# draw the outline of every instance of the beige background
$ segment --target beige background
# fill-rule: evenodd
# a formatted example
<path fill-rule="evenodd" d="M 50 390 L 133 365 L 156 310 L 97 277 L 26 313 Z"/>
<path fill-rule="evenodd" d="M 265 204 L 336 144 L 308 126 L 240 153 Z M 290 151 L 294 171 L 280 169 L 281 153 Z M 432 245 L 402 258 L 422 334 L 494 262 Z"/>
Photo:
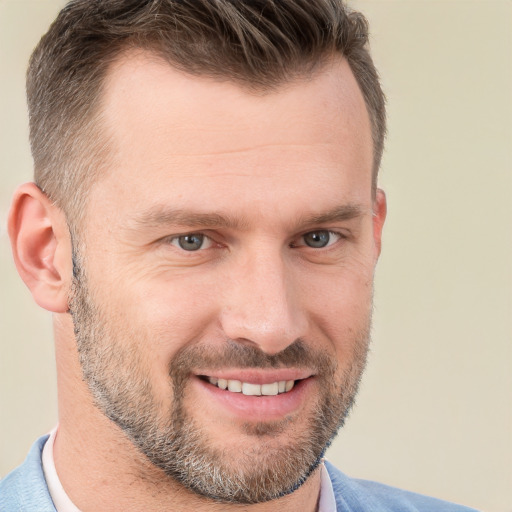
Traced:
<path fill-rule="evenodd" d="M 512 262 L 512 5 L 511 1 L 361 0 L 350 3 L 366 13 L 372 26 L 372 45 L 389 100 L 389 137 L 380 182 L 389 195 L 389 218 L 385 231 L 384 250 L 377 274 L 374 340 L 370 363 L 355 411 L 329 453 L 330 459 L 351 475 L 383 482 L 473 506 L 489 512 L 512 512 Z M 29 53 L 63 2 L 59 0 L 0 0 L 0 466 L 0 476 L 21 462 L 34 439 L 52 427 L 56 420 L 56 390 L 50 315 L 36 307 L 14 270 L 5 233 L 5 216 L 14 186 L 31 177 L 24 98 L 24 72 Z"/>

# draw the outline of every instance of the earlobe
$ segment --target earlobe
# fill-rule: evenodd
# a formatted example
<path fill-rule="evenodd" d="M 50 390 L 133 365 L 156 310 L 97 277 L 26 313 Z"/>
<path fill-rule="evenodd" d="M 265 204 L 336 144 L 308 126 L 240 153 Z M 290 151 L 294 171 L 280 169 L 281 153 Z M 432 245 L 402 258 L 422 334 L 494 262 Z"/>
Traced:
<path fill-rule="evenodd" d="M 68 308 L 68 298 L 71 281 L 71 246 L 69 232 L 64 214 L 59 208 L 52 204 L 46 195 L 33 183 L 27 183 L 18 188 L 13 199 L 8 219 L 8 228 L 14 260 L 19 274 L 30 290 L 36 303 L 47 310 L 58 313 L 66 312 Z"/>
<path fill-rule="evenodd" d="M 373 226 L 374 240 L 376 251 L 376 257 L 378 258 L 380 254 L 381 250 L 382 232 L 387 213 L 387 202 L 385 192 L 381 189 L 377 189 L 373 209 Z"/>

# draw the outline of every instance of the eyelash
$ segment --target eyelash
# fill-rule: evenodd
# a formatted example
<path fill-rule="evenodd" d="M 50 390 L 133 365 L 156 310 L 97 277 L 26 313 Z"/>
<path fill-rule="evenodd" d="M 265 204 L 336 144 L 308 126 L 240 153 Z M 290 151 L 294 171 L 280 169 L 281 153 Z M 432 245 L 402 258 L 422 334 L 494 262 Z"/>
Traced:
<path fill-rule="evenodd" d="M 210 248 L 214 242 L 212 238 L 202 233 L 189 233 L 181 235 L 175 236 L 168 239 L 168 243 L 186 252 L 198 252 Z M 180 239 L 193 238 L 195 237 L 201 237 L 201 247 L 195 250 L 188 250 L 181 246 Z M 208 247 L 204 248 L 202 246 L 204 242 L 208 242 Z"/>
<path fill-rule="evenodd" d="M 326 229 L 319 229 L 317 230 L 309 231 L 301 235 L 298 239 L 304 240 L 305 236 L 322 233 L 327 233 L 330 238 L 328 242 L 325 246 L 319 247 L 313 247 L 304 243 L 297 245 L 291 244 L 290 247 L 302 247 L 306 246 L 312 249 L 325 249 L 332 246 L 337 242 L 342 239 L 347 238 L 345 234 L 344 236 L 342 233 Z M 333 241 L 332 240 L 333 235 L 337 239 Z"/>

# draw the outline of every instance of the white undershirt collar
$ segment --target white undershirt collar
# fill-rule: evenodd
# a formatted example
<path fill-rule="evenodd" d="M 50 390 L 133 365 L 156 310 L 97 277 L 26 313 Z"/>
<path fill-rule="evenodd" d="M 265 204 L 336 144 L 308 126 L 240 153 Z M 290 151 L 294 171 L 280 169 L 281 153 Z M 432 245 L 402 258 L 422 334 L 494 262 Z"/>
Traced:
<path fill-rule="evenodd" d="M 42 454 L 42 460 L 43 470 L 48 488 L 51 497 L 57 512 L 81 512 L 72 502 L 66 493 L 57 474 L 54 461 L 54 442 L 57 435 L 58 425 L 50 432 L 50 436 L 44 446 Z"/>

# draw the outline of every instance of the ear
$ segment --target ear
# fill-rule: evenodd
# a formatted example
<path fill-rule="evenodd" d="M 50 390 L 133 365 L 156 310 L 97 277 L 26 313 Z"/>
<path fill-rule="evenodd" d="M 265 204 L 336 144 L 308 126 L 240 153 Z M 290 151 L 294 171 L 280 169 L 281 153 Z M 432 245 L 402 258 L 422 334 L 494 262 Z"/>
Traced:
<path fill-rule="evenodd" d="M 373 207 L 373 230 L 374 242 L 376 250 L 376 260 L 379 256 L 381 251 L 381 241 L 383 226 L 386 218 L 387 210 L 387 202 L 385 192 L 381 189 L 377 189 Z"/>
<path fill-rule="evenodd" d="M 18 188 L 14 196 L 8 218 L 8 229 L 14 260 L 19 274 L 30 290 L 33 297 L 37 304 L 51 312 L 62 313 L 68 311 L 68 299 L 72 277 L 72 266 L 71 243 L 68 226 L 63 212 L 51 202 L 45 194 L 33 183 L 26 183 Z"/>

